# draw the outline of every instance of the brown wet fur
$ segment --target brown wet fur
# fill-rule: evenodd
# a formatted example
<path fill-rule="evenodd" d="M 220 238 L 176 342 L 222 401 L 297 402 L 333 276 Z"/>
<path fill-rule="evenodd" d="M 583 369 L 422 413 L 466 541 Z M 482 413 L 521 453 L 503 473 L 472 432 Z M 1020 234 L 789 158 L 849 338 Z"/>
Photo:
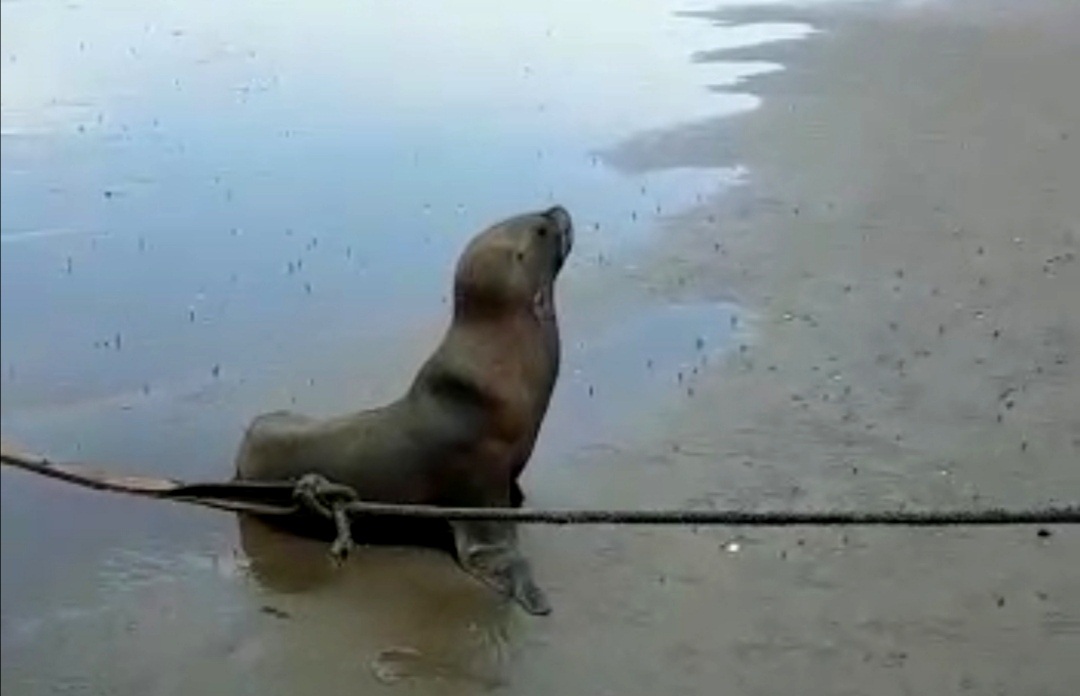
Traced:
<path fill-rule="evenodd" d="M 312 472 L 355 488 L 361 497 L 370 501 L 458 506 L 519 506 L 523 497 L 517 482 L 532 453 L 558 375 L 560 345 L 554 301 L 554 282 L 573 244 L 570 215 L 560 207 L 514 216 L 491 226 L 472 239 L 458 261 L 454 281 L 453 319 L 439 346 L 421 368 L 404 396 L 389 404 L 323 420 L 281 410 L 256 417 L 248 428 L 236 459 L 236 476 L 243 480 L 293 480 Z M 452 524 L 457 558 L 464 568 L 534 613 L 548 613 L 547 602 L 533 582 L 527 563 L 517 550 L 515 528 L 506 523 L 464 522 Z M 394 520 L 366 520 L 359 540 L 408 541 L 431 537 L 433 525 L 404 525 Z M 324 533 L 330 527 L 316 523 L 307 527 Z"/>

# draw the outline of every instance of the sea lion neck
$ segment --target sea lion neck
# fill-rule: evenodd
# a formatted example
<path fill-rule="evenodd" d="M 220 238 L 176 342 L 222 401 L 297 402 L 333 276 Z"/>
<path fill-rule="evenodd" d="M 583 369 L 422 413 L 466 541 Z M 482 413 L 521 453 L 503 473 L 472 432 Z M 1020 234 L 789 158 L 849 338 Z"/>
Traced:
<path fill-rule="evenodd" d="M 508 298 L 495 293 L 490 294 L 473 292 L 457 287 L 454 293 L 453 317 L 455 322 L 475 323 L 480 322 L 497 322 L 507 319 L 528 309 L 528 305 L 516 298 Z"/>

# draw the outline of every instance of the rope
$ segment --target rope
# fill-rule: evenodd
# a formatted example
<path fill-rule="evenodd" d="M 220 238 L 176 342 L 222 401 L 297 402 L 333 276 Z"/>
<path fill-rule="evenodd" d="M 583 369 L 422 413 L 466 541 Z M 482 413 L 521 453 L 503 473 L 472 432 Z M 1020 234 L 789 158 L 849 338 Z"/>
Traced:
<path fill-rule="evenodd" d="M 185 483 L 171 479 L 115 475 L 73 464 L 56 464 L 41 456 L 22 453 L 4 445 L 0 457 L 3 464 L 85 487 L 263 515 L 291 515 L 308 511 L 335 522 L 341 555 L 347 554 L 351 541 L 346 535 L 353 517 L 389 516 L 460 521 L 499 521 L 554 525 L 608 524 L 612 525 L 825 526 L 896 526 L 919 527 L 946 526 L 1080 525 L 1080 503 L 1013 509 L 999 507 L 982 509 L 865 511 L 861 510 L 782 511 L 657 509 L 652 510 L 475 508 L 383 503 L 361 500 L 355 490 L 311 473 L 297 481 Z"/>
<path fill-rule="evenodd" d="M 904 510 L 882 511 L 832 510 L 822 511 L 770 511 L 657 509 L 653 510 L 476 508 L 384 503 L 361 501 L 351 487 L 331 482 L 318 475 L 308 475 L 297 481 L 295 497 L 304 507 L 328 518 L 333 518 L 342 511 L 351 516 L 393 516 L 464 521 L 506 521 L 554 525 L 612 524 L 625 525 L 681 525 L 766 526 L 978 526 L 1061 524 L 1080 524 L 1080 504 L 1024 509 L 989 508 L 969 510 Z"/>

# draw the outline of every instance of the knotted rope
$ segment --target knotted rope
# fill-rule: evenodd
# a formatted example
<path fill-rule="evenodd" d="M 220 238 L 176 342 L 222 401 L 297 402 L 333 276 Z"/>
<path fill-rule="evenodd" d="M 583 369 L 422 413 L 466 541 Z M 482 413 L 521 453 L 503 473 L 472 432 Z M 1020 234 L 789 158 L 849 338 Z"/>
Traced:
<path fill-rule="evenodd" d="M 645 510 L 605 509 L 543 509 L 455 507 L 364 501 L 353 488 L 311 473 L 296 481 L 264 482 L 243 481 L 186 483 L 169 479 L 113 475 L 74 464 L 56 464 L 43 457 L 19 452 L 4 444 L 0 458 L 4 464 L 85 487 L 163 499 L 261 515 L 291 515 L 309 511 L 334 522 L 338 533 L 332 552 L 343 558 L 352 546 L 351 520 L 358 517 L 385 516 L 463 521 L 495 521 L 555 525 L 609 524 L 614 525 L 750 526 L 765 527 L 798 526 L 894 526 L 917 527 L 1035 525 L 1080 525 L 1080 503 L 1019 508 L 942 509 L 761 511 L 747 510 L 659 509 Z"/>

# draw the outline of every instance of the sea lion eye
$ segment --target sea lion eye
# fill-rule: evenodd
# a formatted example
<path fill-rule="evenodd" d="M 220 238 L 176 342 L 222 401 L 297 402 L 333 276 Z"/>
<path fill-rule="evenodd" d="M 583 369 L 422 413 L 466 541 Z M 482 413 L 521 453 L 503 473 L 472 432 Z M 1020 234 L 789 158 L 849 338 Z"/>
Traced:
<path fill-rule="evenodd" d="M 542 224 L 536 228 L 536 232 L 538 236 L 543 237 L 547 236 L 548 228 L 546 224 Z"/>

